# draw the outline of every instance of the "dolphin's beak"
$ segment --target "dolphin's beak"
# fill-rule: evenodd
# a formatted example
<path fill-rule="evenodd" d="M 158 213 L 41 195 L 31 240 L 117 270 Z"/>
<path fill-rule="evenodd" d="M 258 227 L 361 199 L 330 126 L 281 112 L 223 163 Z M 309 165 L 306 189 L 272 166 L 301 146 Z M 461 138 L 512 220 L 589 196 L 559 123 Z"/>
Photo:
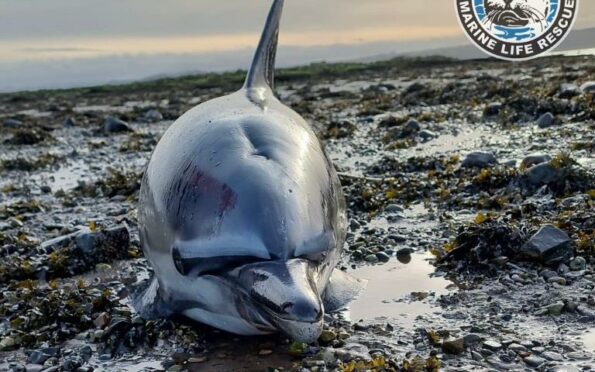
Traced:
<path fill-rule="evenodd" d="M 286 262 L 276 261 L 261 262 L 244 266 L 237 273 L 239 282 L 275 325 L 296 341 L 311 343 L 317 340 L 322 330 L 324 309 L 316 285 L 316 270 L 313 264 L 306 260 L 300 259 L 292 259 Z"/>

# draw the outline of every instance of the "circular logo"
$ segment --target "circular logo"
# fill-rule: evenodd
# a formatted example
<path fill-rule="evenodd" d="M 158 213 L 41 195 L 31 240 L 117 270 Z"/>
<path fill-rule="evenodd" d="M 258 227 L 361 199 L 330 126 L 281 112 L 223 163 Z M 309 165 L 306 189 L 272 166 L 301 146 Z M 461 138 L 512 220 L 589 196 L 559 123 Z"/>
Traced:
<path fill-rule="evenodd" d="M 482 50 L 495 57 L 507 60 L 525 60 L 537 57 L 556 47 L 568 34 L 574 23 L 578 9 L 578 0 L 455 0 L 456 8 L 459 21 L 465 32 L 472 42 Z"/>

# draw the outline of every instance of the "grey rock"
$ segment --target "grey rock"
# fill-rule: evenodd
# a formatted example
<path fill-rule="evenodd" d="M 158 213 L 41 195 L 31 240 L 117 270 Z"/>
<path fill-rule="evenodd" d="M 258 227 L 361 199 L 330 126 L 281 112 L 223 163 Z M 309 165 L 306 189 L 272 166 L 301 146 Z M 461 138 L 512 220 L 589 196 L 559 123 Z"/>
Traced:
<path fill-rule="evenodd" d="M 421 130 L 421 127 L 419 123 L 415 119 L 411 119 L 405 124 L 404 129 L 409 132 L 417 132 Z"/>
<path fill-rule="evenodd" d="M 562 172 L 558 169 L 552 166 L 548 163 L 542 163 L 534 166 L 528 169 L 525 173 L 526 178 L 529 184 L 536 186 L 544 185 L 559 181 L 563 177 Z"/>
<path fill-rule="evenodd" d="M 389 213 L 392 213 L 403 212 L 404 209 L 400 206 L 396 204 L 389 204 L 385 207 L 385 211 Z"/>
<path fill-rule="evenodd" d="M 583 92 L 582 91 L 578 86 L 578 85 L 571 83 L 562 83 L 558 92 L 558 96 L 561 98 L 569 99 L 579 95 Z"/>
<path fill-rule="evenodd" d="M 552 351 L 543 351 L 545 352 L 541 353 L 541 356 L 548 360 L 555 361 L 563 361 L 564 359 L 562 355 L 556 352 Z"/>
<path fill-rule="evenodd" d="M 548 279 L 547 282 L 551 284 L 555 283 L 561 285 L 565 285 L 567 284 L 566 279 L 558 276 L 553 276 Z"/>
<path fill-rule="evenodd" d="M 442 345 L 442 349 L 445 353 L 450 354 L 460 354 L 464 352 L 465 348 L 465 343 L 463 338 L 458 338 L 460 339 L 448 340 L 443 342 Z"/>
<path fill-rule="evenodd" d="M 144 115 L 144 120 L 148 122 L 156 122 L 161 121 L 163 120 L 163 116 L 161 112 L 156 109 L 149 109 Z"/>
<path fill-rule="evenodd" d="M 437 134 L 431 131 L 427 130 L 423 130 L 419 132 L 419 137 L 423 139 L 421 140 L 427 141 L 437 137 Z"/>
<path fill-rule="evenodd" d="M 25 367 L 26 372 L 38 372 L 42 371 L 44 367 L 42 365 L 36 364 L 27 364 Z"/>
<path fill-rule="evenodd" d="M 494 340 L 488 340 L 482 343 L 483 347 L 487 349 L 492 351 L 496 351 L 502 348 L 502 344 Z"/>
<path fill-rule="evenodd" d="M 577 367 L 570 365 L 562 365 L 558 366 L 554 366 L 545 370 L 548 372 L 580 372 L 580 371 Z"/>
<path fill-rule="evenodd" d="M 583 84 L 582 84 L 580 88 L 583 93 L 595 93 L 595 81 L 590 81 Z"/>
<path fill-rule="evenodd" d="M 484 116 L 487 117 L 491 117 L 496 116 L 500 114 L 502 108 L 502 104 L 499 102 L 491 102 L 485 107 L 484 112 Z"/>
<path fill-rule="evenodd" d="M 585 258 L 578 256 L 580 257 L 576 257 L 570 261 L 569 265 L 570 269 L 574 271 L 578 271 L 585 270 L 586 268 L 586 262 Z"/>
<path fill-rule="evenodd" d="M 551 160 L 551 156 L 550 156 L 546 154 L 534 154 L 526 156 L 522 161 L 521 164 L 521 168 L 526 169 L 527 169 L 535 165 L 548 162 Z"/>
<path fill-rule="evenodd" d="M 379 262 L 379 258 L 374 254 L 369 254 L 364 258 L 367 262 L 371 263 L 375 263 Z"/>
<path fill-rule="evenodd" d="M 555 123 L 555 118 L 553 114 L 549 112 L 544 114 L 537 119 L 537 124 L 539 128 L 547 128 L 553 126 Z"/>
<path fill-rule="evenodd" d="M 464 336 L 463 339 L 466 347 L 472 347 L 480 343 L 483 339 L 480 335 L 472 333 L 471 333 Z"/>
<path fill-rule="evenodd" d="M 561 314 L 563 310 L 565 305 L 563 301 L 559 301 L 554 303 L 553 303 L 544 307 L 547 311 L 547 314 L 552 315 L 559 315 Z"/>
<path fill-rule="evenodd" d="M 10 128 L 14 129 L 18 128 L 22 126 L 22 121 L 16 119 L 8 118 L 3 121 L 3 126 L 6 128 Z"/>
<path fill-rule="evenodd" d="M 552 225 L 545 225 L 524 244 L 521 248 L 521 253 L 528 257 L 541 261 L 548 265 L 564 262 L 568 261 L 573 254 L 573 249 L 570 244 L 572 241 L 565 232 Z"/>
<path fill-rule="evenodd" d="M 390 260 L 390 256 L 387 253 L 383 252 L 379 252 L 375 254 L 377 255 L 376 256 L 380 262 L 388 262 Z"/>
<path fill-rule="evenodd" d="M 524 346 L 519 344 L 513 343 L 508 346 L 508 349 L 513 351 L 517 353 L 524 352 L 528 351 L 526 350 L 528 349 Z"/>
<path fill-rule="evenodd" d="M 535 355 L 531 355 L 527 357 L 522 360 L 528 365 L 535 368 L 540 366 L 546 362 L 546 360 L 542 358 Z"/>
<path fill-rule="evenodd" d="M 558 276 L 558 274 L 556 271 L 548 269 L 544 269 L 540 274 L 545 280 L 549 280 L 550 278 Z"/>
<path fill-rule="evenodd" d="M 124 121 L 120 119 L 113 117 L 109 117 L 105 120 L 104 125 L 104 131 L 107 133 L 116 133 L 131 132 L 133 131 L 128 124 Z"/>
<path fill-rule="evenodd" d="M 487 167 L 491 165 L 497 164 L 497 160 L 495 156 L 491 153 L 479 152 L 473 152 L 468 154 L 461 164 L 462 167 L 472 167 L 483 168 Z"/>
<path fill-rule="evenodd" d="M 37 364 L 42 365 L 45 361 L 51 357 L 51 355 L 49 355 L 40 350 L 34 350 L 30 355 L 28 359 L 29 362 L 33 364 Z"/>

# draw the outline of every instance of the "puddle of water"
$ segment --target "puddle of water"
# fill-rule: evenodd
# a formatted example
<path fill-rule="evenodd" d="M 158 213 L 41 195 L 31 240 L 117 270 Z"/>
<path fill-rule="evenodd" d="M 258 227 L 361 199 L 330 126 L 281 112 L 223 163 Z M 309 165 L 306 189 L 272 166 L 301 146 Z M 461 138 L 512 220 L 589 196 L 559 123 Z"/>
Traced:
<path fill-rule="evenodd" d="M 438 309 L 426 300 L 413 301 L 411 292 L 420 292 L 439 295 L 447 292 L 446 286 L 453 284 L 444 278 L 431 276 L 434 272 L 434 268 L 428 260 L 432 256 L 424 252 L 423 254 L 412 254 L 410 263 L 404 263 L 394 260 L 383 265 L 367 266 L 349 272 L 359 278 L 368 280 L 367 286 L 355 301 L 350 304 L 349 309 L 345 311 L 345 316 L 353 321 L 364 320 L 390 320 L 406 328 L 413 328 L 415 319 L 418 315 L 429 315 Z"/>
<path fill-rule="evenodd" d="M 592 330 L 588 332 L 582 337 L 582 341 L 583 341 L 585 345 L 585 349 L 589 351 L 595 352 L 595 330 Z"/>

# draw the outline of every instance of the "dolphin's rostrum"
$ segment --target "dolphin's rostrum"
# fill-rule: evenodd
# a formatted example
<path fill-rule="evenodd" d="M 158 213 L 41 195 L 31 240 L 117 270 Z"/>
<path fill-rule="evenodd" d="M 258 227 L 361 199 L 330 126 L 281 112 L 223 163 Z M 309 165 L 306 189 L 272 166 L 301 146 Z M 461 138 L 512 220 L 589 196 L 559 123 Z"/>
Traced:
<path fill-rule="evenodd" d="M 273 72 L 283 0 L 275 0 L 244 86 L 238 92 L 203 103 L 184 114 L 167 130 L 154 151 L 142 182 L 139 209 L 139 228 L 142 248 L 155 273 L 151 282 L 134 300 L 135 309 L 145 318 L 163 317 L 176 313 L 233 333 L 248 335 L 281 331 L 298 341 L 314 342 L 321 333 L 324 313 L 338 310 L 357 294 L 362 284 L 336 268 L 345 239 L 346 225 L 345 204 L 338 177 L 310 126 L 295 112 L 280 102 L 273 93 Z"/>

